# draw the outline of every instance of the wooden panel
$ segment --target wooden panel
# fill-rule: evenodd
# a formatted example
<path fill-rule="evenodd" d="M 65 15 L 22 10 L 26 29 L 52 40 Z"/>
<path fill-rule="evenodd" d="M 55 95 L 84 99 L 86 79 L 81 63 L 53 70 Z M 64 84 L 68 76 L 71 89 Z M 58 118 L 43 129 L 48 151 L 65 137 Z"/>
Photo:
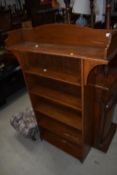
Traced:
<path fill-rule="evenodd" d="M 42 131 L 40 136 L 74 156 L 83 160 L 89 151 L 92 144 L 92 138 L 96 141 L 93 145 L 103 150 L 108 147 L 115 131 L 115 127 L 111 123 L 111 113 L 105 116 L 105 108 L 104 106 L 110 97 L 114 95 L 112 91 L 116 92 L 117 86 L 117 79 L 113 81 L 113 78 L 116 74 L 109 75 L 110 72 L 104 68 L 117 53 L 116 44 L 117 46 L 117 31 L 101 30 L 79 27 L 75 25 L 56 24 L 44 25 L 36 28 L 28 29 L 23 29 L 16 31 L 10 33 L 7 42 L 8 49 L 12 51 L 18 59 L 23 70 L 33 107 L 37 116 L 37 120 L 40 120 L 40 124 Z M 102 65 L 103 73 L 94 70 L 95 66 Z M 107 139 L 101 140 L 103 135 L 106 136 L 106 135 L 110 129 Z M 105 130 L 103 131 L 100 129 L 102 124 L 105 124 Z M 104 123 L 106 117 L 108 118 L 108 122 Z M 112 89 L 110 93 L 106 93 L 110 91 L 110 87 Z M 97 93 L 98 89 L 101 92 Z"/>
<path fill-rule="evenodd" d="M 80 67 L 80 59 L 75 59 L 68 57 L 52 55 L 40 54 L 34 53 L 36 54 L 32 53 L 28 53 L 25 57 L 26 60 L 27 58 L 27 62 L 29 58 L 30 60 L 30 65 L 29 69 L 33 67 L 38 68 L 40 68 L 45 69 L 43 68 L 56 72 L 54 71 L 61 73 L 61 74 L 64 73 L 70 75 L 70 74 L 72 75 L 76 75 L 77 72 L 80 76 L 81 65 Z M 52 47 L 53 48 L 52 46 L 47 46 L 49 47 L 48 49 Z"/>
<path fill-rule="evenodd" d="M 45 129 L 42 133 L 42 137 L 49 142 L 65 151 L 66 152 L 67 152 L 72 155 L 76 157 L 77 158 L 81 159 L 82 161 L 83 157 L 83 148 L 77 145 L 75 145 L 62 138 L 55 135 L 50 132 L 49 132 L 46 130 Z"/>
<path fill-rule="evenodd" d="M 30 74 L 39 76 L 44 78 L 48 78 L 54 80 L 59 81 L 70 84 L 78 86 L 82 85 L 80 83 L 80 76 L 77 76 L 77 77 L 73 75 L 62 73 L 50 70 L 45 67 L 46 68 L 41 68 L 37 67 L 39 68 L 32 68 L 26 71 L 25 70 L 25 74 Z"/>
<path fill-rule="evenodd" d="M 56 45 L 50 44 L 46 44 L 35 42 L 25 42 L 21 43 L 16 44 L 18 45 L 13 45 L 15 46 L 8 48 L 11 50 L 23 52 L 35 53 L 48 55 L 62 56 L 78 59 L 77 60 L 80 58 L 83 59 L 93 60 L 95 61 L 96 59 L 100 61 L 101 59 L 102 63 L 102 64 L 108 61 L 105 58 L 105 54 L 104 49 L 101 48 L 103 47 L 96 47 L 92 46 L 92 47 L 88 45 L 84 46 L 78 45 L 77 46 L 73 45 L 63 45 L 59 44 L 55 46 Z"/>
<path fill-rule="evenodd" d="M 109 109 L 105 114 L 105 119 L 104 124 L 103 128 L 104 126 L 103 131 L 103 136 L 104 138 L 108 137 L 108 134 L 111 128 L 112 120 L 114 113 L 114 108 L 116 106 L 113 106 L 113 108 Z"/>
<path fill-rule="evenodd" d="M 103 62 L 105 59 L 112 58 L 116 53 L 117 55 L 116 43 L 117 45 L 117 39 L 116 41 L 117 35 L 117 31 L 105 30 L 99 29 L 95 29 L 80 27 L 74 25 L 68 24 L 51 24 L 49 25 L 43 25 L 36 28 L 28 29 L 21 29 L 21 30 L 10 34 L 7 42 L 7 46 L 14 45 L 13 47 L 9 47 L 10 50 L 18 50 L 23 51 L 23 48 L 25 52 L 26 52 L 25 46 L 25 45 L 20 44 L 20 47 L 16 44 L 20 42 L 19 38 L 18 40 L 14 39 L 19 35 L 19 32 L 21 32 L 22 41 L 25 40 L 27 42 L 32 42 L 50 44 L 50 43 L 55 45 L 59 44 L 60 45 L 62 44 L 67 46 L 70 45 L 79 47 L 78 46 L 78 45 L 83 46 L 84 50 L 83 52 L 79 48 L 79 50 L 76 57 L 88 59 L 92 58 L 95 62 L 95 59 L 101 59 Z M 31 46 L 27 46 L 29 49 L 27 51 L 35 51 L 29 47 Z M 102 48 L 101 50 L 96 52 L 94 48 L 98 48 L 96 49 Z M 91 56 L 88 52 L 88 51 L 94 55 Z M 100 57 L 100 52 L 104 56 Z M 62 55 L 63 51 L 62 52 L 57 55 Z M 82 57 L 82 53 L 84 53 L 84 57 Z M 35 52 L 38 52 L 38 49 L 36 49 Z M 11 34 L 13 34 L 15 33 L 15 37 Z M 51 49 L 51 53 L 53 52 Z M 85 47 L 88 46 L 87 48 Z"/>
<path fill-rule="evenodd" d="M 117 99 L 116 90 L 115 85 L 115 87 L 111 89 L 111 87 L 108 91 L 103 89 L 103 90 L 99 88 L 95 88 L 95 95 L 94 112 L 94 142 L 93 144 L 95 147 L 104 151 L 108 151 L 107 150 L 109 146 L 115 131 L 115 125 L 112 124 L 112 120 L 113 116 L 114 108 L 116 104 Z"/>
<path fill-rule="evenodd" d="M 80 64 L 80 60 L 73 59 L 69 58 L 55 56 L 51 56 L 47 55 L 30 53 L 31 54 L 23 54 L 23 57 L 25 57 L 25 60 L 21 60 L 21 61 L 23 64 L 23 68 L 25 73 L 31 74 L 43 77 L 43 78 L 47 78 L 52 79 L 58 81 L 60 81 L 71 84 L 78 86 L 82 85 L 81 84 L 81 74 L 80 72 L 81 68 Z M 28 66 L 28 59 L 30 59 L 30 63 Z M 26 63 L 27 61 L 27 65 Z M 77 73 L 77 77 L 76 75 Z"/>
<path fill-rule="evenodd" d="M 35 89 L 35 87 L 42 87 L 48 89 L 46 88 L 53 90 L 53 92 L 55 91 L 59 91 L 69 95 L 69 94 L 74 97 L 74 96 L 80 98 L 81 98 L 81 86 L 71 85 L 73 84 L 62 82 L 63 81 L 58 81 L 50 79 L 44 77 L 44 78 L 37 75 L 27 74 L 28 73 L 24 74 L 27 82 L 28 84 L 28 88 L 31 90 Z"/>
<path fill-rule="evenodd" d="M 33 30 L 33 32 L 35 35 L 35 37 L 33 37 L 33 42 L 34 40 L 46 43 L 51 43 L 58 44 L 56 43 L 65 44 L 73 44 L 91 45 L 91 46 L 93 45 L 102 47 L 107 44 L 108 39 L 105 35 L 106 32 L 110 30 L 95 29 L 95 30 L 90 28 L 77 26 L 76 25 L 60 24 L 52 24 L 50 25 L 46 25 L 38 27 Z M 23 30 L 23 36 L 28 40 L 31 34 L 31 30 Z M 87 34 L 88 32 L 88 36 Z M 83 35 L 83 39 L 82 37 Z"/>
<path fill-rule="evenodd" d="M 104 152 L 107 152 L 111 142 L 116 131 L 117 126 L 115 126 L 117 125 L 112 123 L 110 129 L 108 133 L 108 136 L 102 140 L 101 141 L 98 146 L 97 148 Z"/>
<path fill-rule="evenodd" d="M 50 103 L 46 101 L 44 101 L 41 99 L 39 99 L 37 103 L 39 105 L 35 105 L 34 110 L 49 117 L 50 118 L 54 119 L 68 125 L 69 126 L 70 126 L 79 130 L 82 130 L 82 124 L 81 115 L 77 112 L 73 110 L 71 110 L 67 108 L 61 106 L 55 105 L 57 104 Z"/>
<path fill-rule="evenodd" d="M 30 89 L 30 93 L 38 96 L 51 101 L 68 107 L 79 111 L 82 111 L 81 103 L 81 99 L 76 96 L 71 95 L 64 92 L 61 92 L 57 90 L 51 89 L 47 88 L 49 87 L 43 87 L 45 86 L 42 87 L 40 86 L 35 88 L 31 90 Z"/>
<path fill-rule="evenodd" d="M 59 136 L 73 143 L 80 145 L 83 143 L 82 136 L 82 132 L 77 130 L 73 128 L 68 126 L 66 122 L 66 124 L 60 123 L 62 122 L 57 122 L 57 121 L 44 116 L 45 115 L 39 115 L 39 117 L 37 113 L 37 119 L 39 126 L 45 129 L 46 129 L 51 132 L 54 133 Z"/>

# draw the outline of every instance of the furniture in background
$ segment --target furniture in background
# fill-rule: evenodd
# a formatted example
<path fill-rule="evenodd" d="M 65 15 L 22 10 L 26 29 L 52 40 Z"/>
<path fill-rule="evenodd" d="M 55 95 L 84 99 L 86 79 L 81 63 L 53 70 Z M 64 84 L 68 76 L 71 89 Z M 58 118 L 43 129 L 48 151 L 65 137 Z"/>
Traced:
<path fill-rule="evenodd" d="M 71 23 L 70 10 L 71 10 L 70 5 L 70 0 L 64 0 L 63 2 L 65 3 L 64 14 L 64 22 L 70 24 Z"/>
<path fill-rule="evenodd" d="M 112 28 L 116 28 L 117 30 L 117 1 L 115 0 L 112 1 L 111 10 L 111 24 Z"/>
<path fill-rule="evenodd" d="M 0 10 L 0 31 L 7 31 L 11 29 L 11 14 L 9 10 Z"/>
<path fill-rule="evenodd" d="M 4 23 L 6 21 L 2 19 L 6 18 L 7 23 L 6 23 L 8 26 L 10 21 L 10 28 L 12 28 L 12 29 L 21 27 L 21 25 L 22 21 L 31 20 L 32 20 L 34 26 L 42 24 L 53 23 L 57 22 L 68 23 L 75 23 L 76 20 L 79 15 L 82 11 L 83 10 L 80 9 L 85 7 L 84 13 L 89 13 L 89 11 L 91 11 L 89 15 L 85 15 L 88 21 L 88 26 L 95 27 L 95 16 L 97 15 L 95 11 L 95 3 L 93 2 L 97 1 L 99 3 L 101 1 L 102 5 L 99 6 L 102 8 L 103 5 L 104 4 L 106 5 L 103 8 L 104 10 L 103 14 L 101 8 L 101 13 L 101 14 L 104 18 L 105 15 L 105 21 L 103 22 L 99 21 L 102 26 L 102 28 L 116 28 L 116 22 L 117 24 L 116 15 L 117 15 L 116 10 L 117 3 L 116 0 L 111 0 L 113 1 L 107 0 L 81 0 L 71 1 L 73 0 L 63 0 L 62 7 L 60 5 L 62 4 L 58 4 L 59 0 L 47 0 L 43 1 L 39 0 L 25 0 L 25 3 L 21 5 L 20 0 L 18 7 L 15 3 L 11 5 L 6 4 L 6 6 L 0 6 L 0 8 L 1 17 L 3 16 L 5 17 L 0 19 L 0 23 Z M 77 14 L 72 13 L 72 7 L 74 10 L 74 7 L 79 10 L 75 10 Z M 89 3 L 90 3 L 90 10 L 87 8 L 89 10 L 86 10 L 86 6 L 87 7 L 89 7 Z M 82 7 L 82 4 L 86 1 L 87 5 L 88 6 L 83 5 Z M 8 20 L 8 15 L 10 15 L 9 19 Z M 59 1 L 62 2 L 61 0 Z"/>
<path fill-rule="evenodd" d="M 10 5 L 6 8 L 4 8 L 0 7 L 0 30 L 7 31 L 19 28 L 21 28 L 21 26 L 22 22 L 27 20 L 28 19 L 27 14 L 25 10 L 21 10 L 17 9 L 15 5 L 11 6 Z"/>
<path fill-rule="evenodd" d="M 109 28 L 107 29 L 111 28 L 117 28 L 117 4 L 117 0 L 111 0 L 113 1 L 107 0 L 106 3 L 106 28 Z M 116 25 L 115 27 L 114 27 L 115 23 Z"/>
<path fill-rule="evenodd" d="M 26 6 L 26 7 L 28 14 L 29 17 L 32 21 L 33 26 L 42 25 L 40 24 L 54 23 L 56 20 L 56 14 L 58 9 L 57 9 L 54 7 L 53 9 L 51 1 L 42 1 L 42 2 L 38 0 L 25 0 Z"/>
<path fill-rule="evenodd" d="M 91 15 L 90 5 L 90 1 L 88 0 L 75 0 L 73 5 L 72 12 L 72 13 L 79 14 L 79 16 L 75 23 L 78 25 L 83 26 L 87 26 L 88 24 L 88 22 L 84 16 L 85 15 L 86 16 L 87 15 Z"/>
<path fill-rule="evenodd" d="M 2 49 L 0 49 L 0 106 L 5 104 L 7 102 L 7 98 L 19 90 L 25 87 L 25 84 L 22 72 L 18 63 L 12 54 Z"/>
<path fill-rule="evenodd" d="M 113 112 L 117 99 L 117 63 L 116 59 L 117 53 L 117 31 L 111 31 L 79 27 L 75 25 L 65 24 L 48 24 L 36 28 L 19 30 L 9 33 L 9 36 L 7 40 L 7 47 L 16 57 L 21 65 L 25 80 L 32 104 L 40 130 L 40 134 L 41 138 L 46 140 L 54 145 L 76 157 L 83 161 L 92 146 L 104 151 L 107 151 L 115 132 L 116 126 L 113 122 Z"/>
<path fill-rule="evenodd" d="M 76 1 L 74 0 L 71 7 L 71 12 L 70 10 L 67 12 L 71 13 L 68 15 L 71 16 L 70 23 L 76 23 L 77 17 L 79 17 L 79 15 L 77 15 L 81 13 L 84 14 L 86 13 L 85 18 L 86 18 L 88 22 L 88 26 L 99 28 L 106 28 L 108 29 L 113 28 L 117 28 L 117 1 L 115 0 L 109 1 L 111 0 L 76 0 Z M 89 3 L 90 5 L 90 10 L 89 7 Z M 72 2 L 71 0 L 70 2 Z M 70 6 L 69 7 L 70 9 Z"/>
<path fill-rule="evenodd" d="M 117 10 L 116 5 L 117 7 L 117 1 L 115 0 L 99 0 L 101 1 L 97 0 L 90 0 L 91 8 L 92 24 L 92 26 L 95 26 L 96 20 L 95 22 L 95 17 L 97 14 L 95 11 L 96 8 L 98 8 L 98 15 L 101 15 L 102 16 L 102 20 L 101 20 L 97 23 L 100 23 L 100 25 L 96 25 L 97 27 L 99 26 L 100 28 L 102 24 L 102 28 L 105 28 L 110 29 L 117 28 L 113 25 L 117 24 Z M 97 5 L 100 6 L 95 8 L 94 2 L 100 3 Z M 103 18 L 105 18 L 105 19 L 103 22 Z"/>
<path fill-rule="evenodd" d="M 26 14 L 23 10 L 23 8 L 16 8 L 18 7 L 14 4 L 12 5 L 8 5 L 3 3 L 4 4 L 0 4 L 0 106 L 6 103 L 8 97 L 12 94 L 25 87 L 24 79 L 22 74 L 21 69 L 18 63 L 14 57 L 10 52 L 6 51 L 4 42 L 7 37 L 7 32 L 8 32 L 14 29 L 21 28 L 22 22 L 23 21 L 27 18 L 26 15 Z M 19 2 L 20 4 L 20 1 Z"/>
<path fill-rule="evenodd" d="M 8 97 L 12 94 L 16 92 L 25 86 L 24 79 L 19 65 L 17 61 L 14 56 L 10 52 L 6 51 L 5 46 L 5 42 L 4 42 L 7 37 L 6 31 L 8 30 L 10 25 L 6 25 L 6 21 L 5 20 L 4 25 L 1 22 L 2 26 L 0 33 L 0 106 L 6 103 Z M 3 30 L 4 28 L 4 32 Z"/>

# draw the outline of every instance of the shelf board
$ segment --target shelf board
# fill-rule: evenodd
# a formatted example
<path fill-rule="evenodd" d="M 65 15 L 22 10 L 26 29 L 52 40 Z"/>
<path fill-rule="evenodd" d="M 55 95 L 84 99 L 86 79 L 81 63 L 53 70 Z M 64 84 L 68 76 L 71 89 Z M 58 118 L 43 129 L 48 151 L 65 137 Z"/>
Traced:
<path fill-rule="evenodd" d="M 41 86 L 43 87 L 39 86 L 35 88 L 31 90 L 30 89 L 30 93 L 41 97 L 45 99 L 47 99 L 53 102 L 58 103 L 64 106 L 80 111 L 82 111 L 81 104 L 81 100 L 78 96 L 74 96 L 70 94 L 57 90 L 48 88 L 49 87 Z"/>
<path fill-rule="evenodd" d="M 68 74 L 66 73 L 56 72 L 53 70 L 45 69 L 37 67 L 39 68 L 34 67 L 36 68 L 30 68 L 30 70 L 26 70 L 25 73 L 28 74 L 36 75 L 41 77 L 50 79 L 63 82 L 66 83 L 77 86 L 81 86 L 81 82 L 80 84 L 81 81 L 79 76 L 77 75 L 78 76 Z"/>
<path fill-rule="evenodd" d="M 107 75 L 103 74 L 98 74 L 95 79 L 95 84 L 89 83 L 89 85 L 96 86 L 94 87 L 99 88 L 103 90 L 110 91 L 110 87 L 111 89 L 114 83 L 115 88 L 116 86 L 115 85 L 117 84 L 116 81 L 117 83 L 117 77 L 116 79 L 117 75 L 117 69 L 113 69 L 111 70 L 110 68 L 110 71 Z"/>
<path fill-rule="evenodd" d="M 105 54 L 103 46 L 103 42 L 100 42 L 100 46 L 95 46 L 95 41 L 91 46 L 89 45 L 77 45 L 79 44 L 71 45 L 58 44 L 52 43 L 54 44 L 46 43 L 42 43 L 26 41 L 17 44 L 10 47 L 9 48 L 10 50 L 14 50 L 18 51 L 34 53 L 40 54 L 55 55 L 69 57 L 79 59 L 89 59 L 93 60 L 97 59 L 102 61 L 103 63 L 107 63 L 107 59 L 106 61 L 104 55 Z"/>
<path fill-rule="evenodd" d="M 70 141 L 76 144 L 80 144 L 81 145 L 83 141 L 82 140 L 82 131 L 80 130 L 74 129 L 74 128 L 62 123 L 63 122 L 59 122 L 56 120 L 51 118 L 51 120 L 49 117 L 45 117 L 42 115 L 41 117 L 39 114 L 39 119 L 37 114 L 37 119 L 39 126 L 51 132 L 55 133 L 55 134 L 68 140 L 69 141 Z"/>
<path fill-rule="evenodd" d="M 50 118 L 54 119 L 67 125 L 79 130 L 82 130 L 82 127 L 81 116 L 79 116 L 78 112 L 74 111 L 75 112 L 62 108 L 58 107 L 55 105 L 49 103 L 39 102 L 38 107 L 35 107 L 35 111 L 36 111 Z"/>

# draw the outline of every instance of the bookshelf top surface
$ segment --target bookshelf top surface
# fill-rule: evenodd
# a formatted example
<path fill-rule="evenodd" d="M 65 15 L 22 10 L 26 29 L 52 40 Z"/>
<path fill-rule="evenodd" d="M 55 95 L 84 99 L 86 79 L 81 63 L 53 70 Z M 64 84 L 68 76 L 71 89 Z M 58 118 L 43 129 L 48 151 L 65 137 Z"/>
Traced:
<path fill-rule="evenodd" d="M 108 61 L 103 59 L 104 57 L 104 53 L 102 48 L 87 46 L 78 45 L 78 46 L 69 45 L 51 44 L 42 43 L 34 42 L 23 42 L 14 45 L 8 48 L 11 50 L 14 50 L 22 52 L 28 52 L 40 54 L 46 54 L 51 55 L 62 56 L 74 58 L 79 59 L 96 59 L 97 61 L 99 60 L 103 60 L 104 64 L 105 63 Z"/>
<path fill-rule="evenodd" d="M 79 27 L 75 25 L 67 24 L 47 24 L 49 25 L 44 25 L 34 28 L 20 29 L 9 33 L 8 38 L 6 42 L 6 45 L 8 49 L 18 51 L 34 52 L 39 53 L 66 56 L 83 59 L 89 59 L 100 60 L 104 62 L 112 58 L 114 56 L 113 55 L 117 54 L 117 47 L 116 49 L 117 41 L 117 31 L 113 31 L 101 29 L 93 29 L 85 27 Z"/>

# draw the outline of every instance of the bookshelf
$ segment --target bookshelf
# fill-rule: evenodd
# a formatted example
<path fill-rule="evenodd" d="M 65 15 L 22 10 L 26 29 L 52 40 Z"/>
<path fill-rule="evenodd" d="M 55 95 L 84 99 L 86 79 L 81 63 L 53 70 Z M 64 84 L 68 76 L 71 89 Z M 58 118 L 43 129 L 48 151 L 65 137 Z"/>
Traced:
<path fill-rule="evenodd" d="M 40 130 L 40 137 L 45 140 L 83 161 L 92 146 L 104 151 L 107 151 L 108 147 L 110 144 L 116 128 L 116 126 L 112 121 L 112 114 L 108 115 L 110 108 L 114 109 L 116 102 L 116 83 L 117 71 L 115 71 L 114 77 L 111 70 L 117 69 L 114 59 L 117 54 L 116 44 L 117 40 L 117 31 L 111 31 L 87 28 L 84 28 L 69 24 L 47 24 L 49 25 L 44 25 L 34 28 L 26 29 L 22 29 L 10 32 L 6 43 L 8 51 L 9 49 L 16 56 L 21 66 L 32 104 Z M 112 108 L 107 106 L 113 99 Z M 112 60 L 114 63 L 115 68 L 111 64 Z M 105 103 L 98 103 L 102 101 Z M 108 112 L 105 109 L 108 108 Z"/>

